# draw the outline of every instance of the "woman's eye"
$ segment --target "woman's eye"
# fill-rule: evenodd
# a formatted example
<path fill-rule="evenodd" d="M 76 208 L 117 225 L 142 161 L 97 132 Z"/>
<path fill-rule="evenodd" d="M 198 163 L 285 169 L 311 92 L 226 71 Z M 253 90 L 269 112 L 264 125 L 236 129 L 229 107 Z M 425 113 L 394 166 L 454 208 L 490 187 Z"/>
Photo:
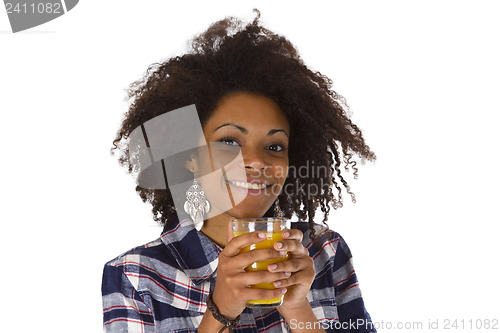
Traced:
<path fill-rule="evenodd" d="M 236 146 L 240 144 L 234 139 L 232 138 L 223 138 L 217 141 L 220 142 L 224 143 L 228 145 Z"/>
<path fill-rule="evenodd" d="M 268 146 L 268 149 L 272 151 L 279 152 L 285 151 L 286 149 L 287 148 L 282 145 L 278 144 L 275 144 Z"/>

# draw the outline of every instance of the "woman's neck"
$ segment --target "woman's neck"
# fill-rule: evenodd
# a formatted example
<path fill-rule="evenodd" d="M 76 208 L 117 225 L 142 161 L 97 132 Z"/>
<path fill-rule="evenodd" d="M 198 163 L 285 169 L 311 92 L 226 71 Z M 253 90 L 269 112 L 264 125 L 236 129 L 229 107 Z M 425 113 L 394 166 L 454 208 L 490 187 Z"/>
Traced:
<path fill-rule="evenodd" d="M 226 213 L 221 214 L 216 216 L 205 220 L 203 227 L 201 228 L 201 232 L 202 232 L 215 243 L 221 247 L 224 248 L 228 242 L 228 236 L 229 228 L 228 224 L 230 224 L 233 217 Z"/>

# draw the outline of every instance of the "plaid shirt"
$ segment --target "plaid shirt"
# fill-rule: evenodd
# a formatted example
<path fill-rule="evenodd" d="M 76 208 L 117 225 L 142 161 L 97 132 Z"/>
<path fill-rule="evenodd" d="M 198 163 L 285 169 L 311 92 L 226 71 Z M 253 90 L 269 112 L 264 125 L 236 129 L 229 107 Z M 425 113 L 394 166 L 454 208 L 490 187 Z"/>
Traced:
<path fill-rule="evenodd" d="M 214 288 L 219 254 L 222 250 L 202 233 L 196 230 L 190 219 L 184 219 L 164 228 L 162 235 L 159 239 L 131 250 L 108 262 L 104 268 L 102 286 L 104 331 L 110 333 L 124 332 L 136 333 L 196 332 L 204 313 L 207 309 L 205 299 Z M 314 313 L 324 329 L 328 332 L 375 332 L 369 314 L 366 312 L 352 263 L 350 250 L 341 236 L 333 231 L 321 233 L 319 242 L 312 242 L 308 235 L 308 223 L 296 222 L 291 225 L 304 233 L 303 242 L 315 264 L 316 277 L 307 296 Z M 276 309 L 267 309 L 245 308 L 235 333 L 265 332 L 289 332 L 303 323 L 291 322 L 287 324 Z"/>

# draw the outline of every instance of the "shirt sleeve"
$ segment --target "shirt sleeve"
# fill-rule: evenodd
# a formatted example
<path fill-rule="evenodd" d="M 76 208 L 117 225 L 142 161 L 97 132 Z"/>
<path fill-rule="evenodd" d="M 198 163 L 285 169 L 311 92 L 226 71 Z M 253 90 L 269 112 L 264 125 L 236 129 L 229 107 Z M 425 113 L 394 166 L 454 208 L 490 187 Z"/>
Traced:
<path fill-rule="evenodd" d="M 124 270 L 106 263 L 103 273 L 102 286 L 104 333 L 156 333 L 152 311 L 147 307 L 142 298 L 123 271 Z"/>
<path fill-rule="evenodd" d="M 339 319 L 339 328 L 337 332 L 347 333 L 362 332 L 376 332 L 376 331 L 369 315 L 365 308 L 356 274 L 353 265 L 351 252 L 344 239 L 340 237 L 335 256 L 333 270 L 333 276 L 336 302 Z"/>

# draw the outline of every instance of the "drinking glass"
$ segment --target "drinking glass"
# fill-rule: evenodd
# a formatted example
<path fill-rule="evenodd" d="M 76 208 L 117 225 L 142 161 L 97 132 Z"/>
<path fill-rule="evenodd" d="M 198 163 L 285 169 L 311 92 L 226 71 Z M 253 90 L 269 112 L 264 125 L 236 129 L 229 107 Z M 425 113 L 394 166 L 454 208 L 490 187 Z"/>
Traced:
<path fill-rule="evenodd" d="M 258 243 L 245 247 L 239 252 L 242 253 L 257 249 L 274 248 L 274 243 L 283 240 L 282 235 L 282 231 L 291 227 L 291 223 L 289 219 L 285 218 L 267 217 L 260 218 L 246 218 L 236 219 L 232 221 L 233 236 L 236 237 L 246 233 L 258 231 L 263 232 L 267 234 L 267 238 Z M 256 300 L 249 300 L 245 306 L 255 308 L 270 308 L 282 305 L 284 294 L 279 297 L 270 299 Z M 281 257 L 252 263 L 245 269 L 247 272 L 267 270 L 268 265 L 275 263 L 284 261 L 289 259 L 288 252 L 286 255 Z M 270 283 L 261 283 L 250 286 L 253 288 L 272 289 L 276 289 L 272 282 Z"/>

